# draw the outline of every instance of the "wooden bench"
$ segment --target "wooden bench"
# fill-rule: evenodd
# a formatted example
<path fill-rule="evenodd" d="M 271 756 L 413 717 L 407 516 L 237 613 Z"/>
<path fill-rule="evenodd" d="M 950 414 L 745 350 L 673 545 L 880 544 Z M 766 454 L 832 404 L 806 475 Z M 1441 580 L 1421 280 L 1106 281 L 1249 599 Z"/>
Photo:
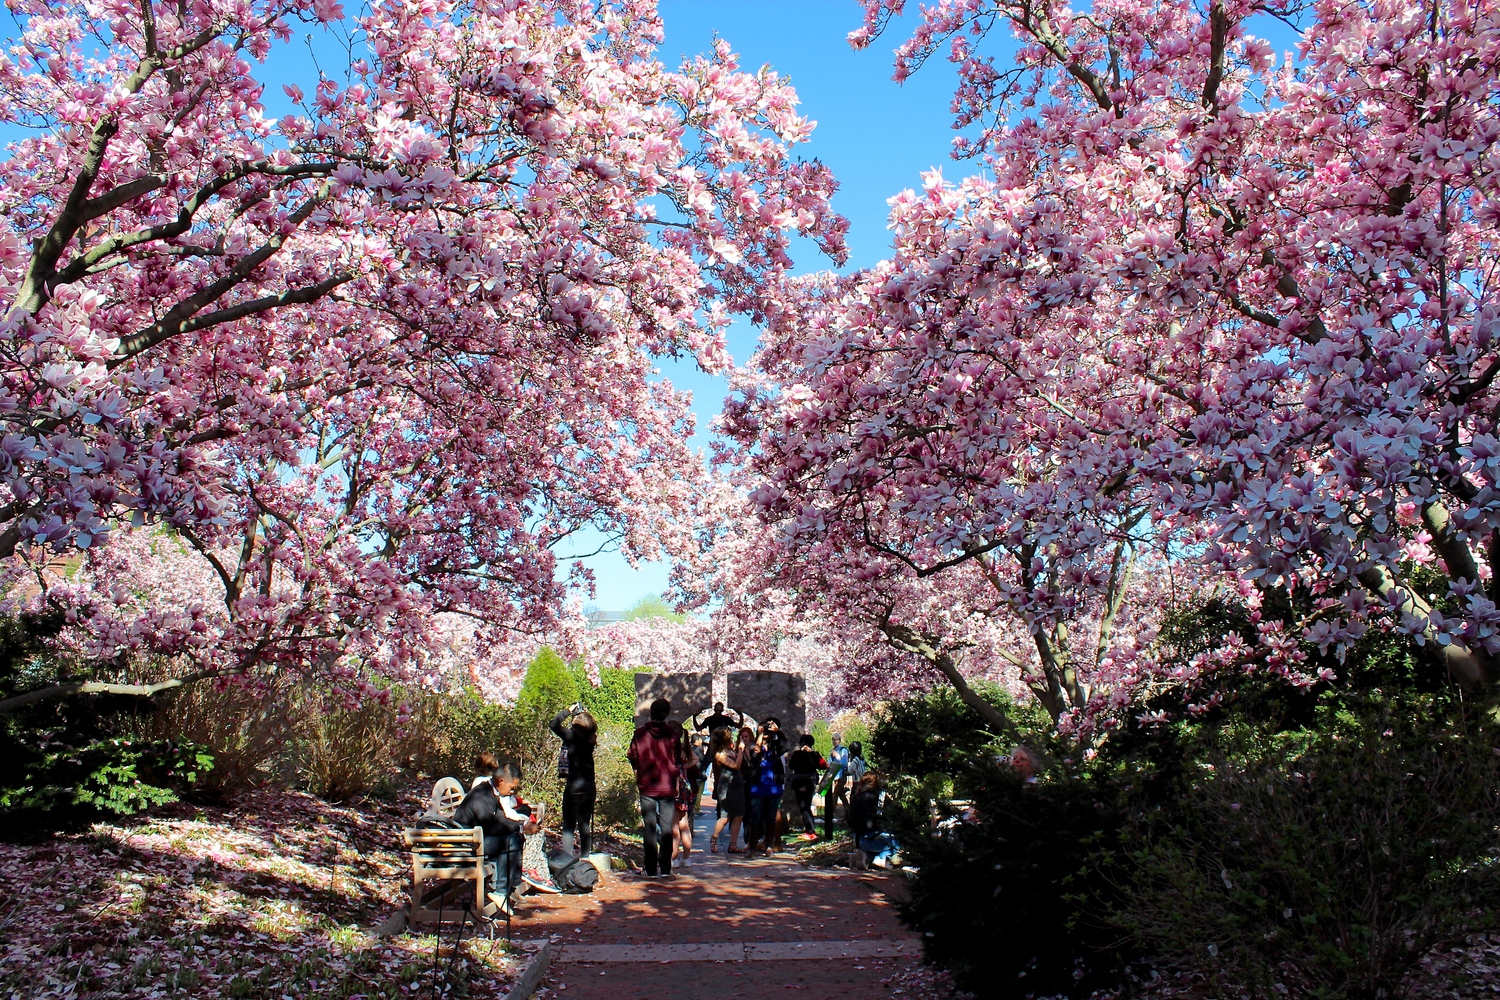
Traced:
<path fill-rule="evenodd" d="M 486 893 L 482 829 L 476 827 L 469 829 L 410 829 L 403 832 L 403 839 L 410 850 L 413 868 L 408 922 L 412 925 L 423 922 L 459 921 L 469 916 L 488 919 L 500 912 L 500 907 L 488 899 Z"/>

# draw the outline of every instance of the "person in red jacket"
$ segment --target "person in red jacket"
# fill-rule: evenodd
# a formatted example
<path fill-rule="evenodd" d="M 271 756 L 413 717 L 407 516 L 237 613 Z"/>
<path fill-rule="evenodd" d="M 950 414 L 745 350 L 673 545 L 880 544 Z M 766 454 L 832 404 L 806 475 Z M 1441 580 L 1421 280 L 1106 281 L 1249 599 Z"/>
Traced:
<path fill-rule="evenodd" d="M 639 805 L 642 819 L 645 874 L 649 877 L 671 876 L 671 834 L 674 806 L 683 769 L 681 727 L 675 732 L 667 720 L 671 710 L 670 701 L 658 699 L 650 705 L 650 722 L 636 729 L 626 756 L 635 771 L 639 794 Z"/>

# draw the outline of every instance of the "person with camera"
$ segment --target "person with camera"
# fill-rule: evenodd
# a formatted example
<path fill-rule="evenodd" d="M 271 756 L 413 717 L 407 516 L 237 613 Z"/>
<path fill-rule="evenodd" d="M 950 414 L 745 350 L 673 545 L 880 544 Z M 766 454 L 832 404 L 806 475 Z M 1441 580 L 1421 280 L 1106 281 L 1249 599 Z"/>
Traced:
<path fill-rule="evenodd" d="M 762 723 L 745 762 L 749 800 L 747 812 L 750 829 L 747 853 L 754 853 L 758 846 L 767 857 L 773 852 L 773 842 L 777 851 L 781 849 L 778 832 L 779 805 L 785 789 L 785 769 L 783 759 L 785 740 L 781 733 L 779 720 L 771 716 Z"/>
<path fill-rule="evenodd" d="M 577 857 L 586 857 L 592 848 L 592 826 L 596 797 L 594 752 L 597 744 L 597 721 L 579 703 L 560 712 L 551 722 L 549 729 L 562 740 L 566 772 L 562 806 L 561 850 L 568 854 L 574 854 L 576 836 Z"/>

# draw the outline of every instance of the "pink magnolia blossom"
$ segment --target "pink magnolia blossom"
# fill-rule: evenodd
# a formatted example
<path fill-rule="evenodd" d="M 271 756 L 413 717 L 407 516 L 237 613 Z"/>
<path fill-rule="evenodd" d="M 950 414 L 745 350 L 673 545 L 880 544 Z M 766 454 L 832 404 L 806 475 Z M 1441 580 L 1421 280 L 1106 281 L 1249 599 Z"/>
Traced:
<path fill-rule="evenodd" d="M 558 616 L 568 585 L 557 565 L 581 527 L 601 529 L 633 558 L 658 559 L 684 543 L 708 477 L 686 442 L 693 421 L 686 396 L 653 377 L 652 357 L 688 353 L 710 371 L 727 364 L 722 332 L 733 314 L 759 308 L 762 287 L 786 270 L 798 235 L 841 260 L 844 223 L 828 209 L 828 170 L 791 154 L 810 130 L 785 79 L 741 70 L 725 44 L 673 71 L 655 57 L 662 30 L 653 3 L 489 0 L 374 4 L 353 24 L 370 51 L 343 75 L 287 85 L 301 110 L 277 122 L 265 117 L 260 64 L 306 20 L 344 19 L 339 3 L 290 0 L 132 5 L 9 0 L 22 34 L 0 59 L 0 120 L 29 132 L 0 164 L 0 502 L 0 568 L 31 581 L 49 560 L 85 554 L 86 581 L 54 589 L 94 650 L 183 656 L 209 669 L 318 668 L 357 661 L 419 670 L 439 615 L 470 617 L 491 640 L 504 628 L 544 631 Z M 165 547 L 196 560 L 200 613 L 166 600 L 111 602 L 106 596 L 156 572 L 133 557 Z M 110 555 L 112 537 L 144 532 Z"/>
<path fill-rule="evenodd" d="M 922 7 L 913 36 L 896 51 L 898 80 L 939 52 L 958 67 L 959 152 L 982 156 L 989 174 L 951 182 L 936 173 L 892 201 L 893 257 L 862 274 L 787 282 L 769 312 L 767 343 L 727 420 L 758 479 L 753 502 L 776 532 L 767 560 L 793 586 L 822 591 L 929 659 L 971 644 L 971 615 L 1027 630 L 1047 684 L 1036 692 L 1057 718 L 1095 702 L 1083 672 L 1112 662 L 1129 556 L 1159 552 L 1203 577 L 1305 594 L 1320 610 L 1290 630 L 1262 622 L 1257 658 L 1301 684 L 1306 646 L 1344 647 L 1369 626 L 1408 631 L 1462 684 L 1489 684 L 1500 645 L 1493 566 L 1500 557 L 1496 354 L 1494 149 L 1500 134 L 1500 20 L 1494 2 L 1447 8 L 1390 0 L 1308 8 L 1296 57 L 1278 61 L 1252 24 L 1275 3 L 1100 2 L 1085 13 L 1038 3 L 946 0 Z M 868 45 L 902 10 L 898 0 L 866 0 L 866 23 L 851 40 Z M 1014 30 L 1022 46 L 1009 66 L 981 52 L 987 31 Z M 1134 613 L 1150 623 L 1160 583 Z"/>

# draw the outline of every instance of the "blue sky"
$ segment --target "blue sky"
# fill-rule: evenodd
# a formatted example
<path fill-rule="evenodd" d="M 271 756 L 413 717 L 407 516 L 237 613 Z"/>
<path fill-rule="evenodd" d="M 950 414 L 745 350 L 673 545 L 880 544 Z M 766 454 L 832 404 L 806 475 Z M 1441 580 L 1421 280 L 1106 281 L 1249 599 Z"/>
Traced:
<path fill-rule="evenodd" d="M 672 66 L 681 58 L 709 50 L 716 35 L 729 42 L 748 71 L 767 63 L 791 80 L 800 97 L 802 113 L 818 123 L 811 142 L 799 148 L 803 157 L 817 157 L 832 169 L 841 184 L 833 205 L 851 221 L 849 269 L 870 266 L 888 254 L 887 199 L 905 188 L 918 186 L 922 171 L 941 166 L 953 178 L 978 169 L 976 164 L 952 161 L 949 152 L 954 134 L 948 109 L 955 77 L 947 63 L 931 63 L 902 86 L 892 82 L 892 49 L 904 36 L 901 23 L 869 49 L 857 53 L 846 44 L 846 34 L 861 24 L 861 9 L 853 0 L 661 0 L 666 37 L 660 54 Z M 657 563 L 632 569 L 619 554 L 609 553 L 586 560 L 596 575 L 598 608 L 616 612 L 666 587 L 669 566 Z M 692 391 L 700 428 L 695 442 L 707 449 L 709 421 L 720 411 L 728 380 L 704 374 L 688 362 L 662 364 L 663 375 L 675 385 Z M 737 363 L 744 363 L 755 348 L 756 331 L 743 322 L 730 333 L 730 351 Z M 806 250 L 797 261 L 799 270 L 814 271 L 832 266 L 828 260 Z"/>
<path fill-rule="evenodd" d="M 659 55 L 674 68 L 684 58 L 710 51 L 716 36 L 724 38 L 741 57 L 742 69 L 753 70 L 766 63 L 791 80 L 800 97 L 802 113 L 818 123 L 811 141 L 798 148 L 801 157 L 822 159 L 840 181 L 834 208 L 850 220 L 848 269 L 870 266 L 888 254 L 887 199 L 903 189 L 920 185 L 920 173 L 938 165 L 955 178 L 978 168 L 976 164 L 951 160 L 952 129 L 949 109 L 955 74 L 944 61 L 934 61 L 901 86 L 892 81 L 893 49 L 907 34 L 911 24 L 899 22 L 870 48 L 856 53 L 846 42 L 847 33 L 862 24 L 862 10 L 856 0 L 660 0 L 666 35 Z M 592 604 L 608 612 L 621 612 L 642 597 L 665 591 L 671 566 L 661 562 L 632 568 L 620 554 L 610 551 L 583 560 L 595 573 L 597 592 Z M 268 84 L 264 99 L 268 115 L 279 116 L 294 110 L 279 85 L 293 80 L 309 92 L 318 75 L 309 43 L 300 38 L 274 49 L 261 73 Z M 693 443 L 707 452 L 710 424 L 728 391 L 728 378 L 706 375 L 690 362 L 662 359 L 662 377 L 693 393 L 698 430 Z M 332 38 L 316 30 L 310 44 L 324 70 L 336 75 L 347 60 Z M 756 331 L 746 322 L 731 330 L 729 347 L 736 364 L 746 362 L 755 348 Z M 806 243 L 797 260 L 798 271 L 819 271 L 833 265 Z M 575 537 L 571 552 L 597 549 L 601 536 L 587 533 Z"/>
<path fill-rule="evenodd" d="M 799 148 L 801 156 L 821 158 L 840 180 L 834 207 L 850 220 L 848 268 L 868 267 L 886 255 L 890 239 L 886 226 L 887 199 L 905 188 L 918 185 L 923 171 L 939 165 L 956 177 L 977 168 L 973 163 L 955 163 L 949 155 L 953 134 L 948 106 L 955 76 L 947 63 L 934 62 L 901 87 L 891 81 L 892 49 L 911 27 L 900 23 L 868 50 L 854 52 L 845 37 L 863 21 L 860 5 L 853 0 L 660 0 L 666 35 L 660 57 L 673 67 L 686 57 L 710 51 L 716 36 L 727 39 L 749 71 L 767 63 L 792 80 L 801 100 L 803 113 L 818 123 L 811 142 Z M 292 81 L 311 94 L 320 68 L 338 79 L 347 63 L 348 27 L 342 24 L 331 33 L 319 28 L 274 48 L 256 75 L 267 84 L 264 99 L 267 115 L 277 117 L 296 111 L 281 85 Z M 622 611 L 642 597 L 664 591 L 670 567 L 661 563 L 632 568 L 618 553 L 609 552 L 585 560 L 597 577 L 596 607 L 609 611 Z M 662 376 L 693 393 L 699 428 L 693 443 L 707 451 L 709 425 L 727 393 L 727 379 L 703 374 L 692 363 L 663 360 Z M 729 348 L 737 364 L 745 362 L 754 350 L 756 331 L 744 322 L 731 331 Z M 799 271 L 814 271 L 833 266 L 807 243 L 797 262 Z M 26 132 L 12 125 L 0 125 L 0 144 L 19 138 Z M 578 550 L 597 548 L 597 540 L 579 538 Z M 6 28 L 14 33 L 17 23 L 11 14 Z M 351 12 L 360 4 L 345 2 Z M 357 42 L 355 55 L 365 55 Z"/>

